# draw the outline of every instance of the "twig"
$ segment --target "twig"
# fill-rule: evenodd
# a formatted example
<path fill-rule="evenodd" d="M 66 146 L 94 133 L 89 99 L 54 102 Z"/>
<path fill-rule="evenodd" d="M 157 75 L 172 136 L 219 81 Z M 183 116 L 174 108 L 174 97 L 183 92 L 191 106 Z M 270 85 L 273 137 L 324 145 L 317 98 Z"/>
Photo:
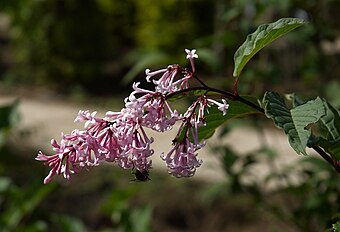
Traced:
<path fill-rule="evenodd" d="M 312 145 L 311 148 L 315 150 L 320 156 L 330 164 L 333 166 L 336 171 L 336 172 L 340 173 L 340 167 L 328 154 L 324 152 L 324 150 L 320 148 L 320 147 L 316 145 Z"/>

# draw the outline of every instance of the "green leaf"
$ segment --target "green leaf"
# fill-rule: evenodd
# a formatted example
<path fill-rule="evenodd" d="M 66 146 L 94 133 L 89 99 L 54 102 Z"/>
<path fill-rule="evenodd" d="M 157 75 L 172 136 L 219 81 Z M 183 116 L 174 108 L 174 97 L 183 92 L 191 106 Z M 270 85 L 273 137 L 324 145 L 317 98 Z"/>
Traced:
<path fill-rule="evenodd" d="M 322 147 L 325 151 L 331 155 L 333 159 L 337 161 L 340 160 L 340 113 L 331 104 L 324 100 L 323 99 L 323 103 L 325 111 L 325 115 L 322 116 L 317 124 L 313 128 L 312 133 L 313 131 L 313 137 L 308 141 L 310 146 L 312 144 Z M 305 103 L 294 94 L 289 94 L 291 95 L 287 95 L 288 99 L 292 102 L 294 108 L 295 107 Z"/>
<path fill-rule="evenodd" d="M 307 154 L 305 150 L 307 143 L 311 136 L 311 131 L 306 129 L 307 126 L 318 121 L 325 113 L 325 109 L 322 101 L 319 97 L 314 100 L 309 101 L 294 108 L 290 110 L 286 105 L 283 98 L 277 93 L 273 92 L 266 92 L 263 101 L 264 105 L 265 113 L 267 117 L 272 119 L 277 127 L 282 128 L 287 135 L 291 146 L 298 154 L 302 153 L 307 156 Z"/>
<path fill-rule="evenodd" d="M 246 40 L 239 48 L 236 52 L 234 56 L 234 61 L 235 65 L 233 75 L 236 78 L 238 78 L 242 70 L 249 60 L 260 50 L 264 47 L 272 42 L 281 36 L 305 24 L 306 22 L 305 20 L 296 18 L 283 18 L 273 23 L 265 24 L 258 27 L 256 31 L 249 35 L 248 35 Z"/>
<path fill-rule="evenodd" d="M 314 141 L 318 146 L 322 147 L 325 151 L 331 155 L 334 160 L 339 161 L 340 159 L 340 115 L 338 111 L 330 104 L 326 101 L 324 99 L 323 103 L 326 111 L 325 115 L 321 117 L 319 122 L 318 125 L 319 126 L 318 131 L 319 133 L 316 135 L 316 139 Z"/>
<path fill-rule="evenodd" d="M 326 114 L 322 117 L 321 117 L 320 122 L 326 129 L 327 127 L 328 136 L 326 137 L 330 139 L 328 140 L 336 140 L 340 138 L 340 116 L 338 111 L 331 105 L 328 102 L 324 101 L 324 105 L 326 112 Z"/>
<path fill-rule="evenodd" d="M 199 128 L 199 140 L 202 140 L 210 138 L 214 133 L 216 129 L 217 128 L 223 124 L 231 119 L 244 116 L 250 114 L 259 113 L 257 110 L 243 103 L 236 101 L 228 101 L 229 107 L 227 114 L 223 116 L 221 111 L 215 106 L 210 107 L 209 109 L 209 113 L 205 116 L 206 126 L 201 128 Z M 248 96 L 249 97 L 243 97 L 250 101 L 254 103 L 257 104 L 257 98 Z"/>

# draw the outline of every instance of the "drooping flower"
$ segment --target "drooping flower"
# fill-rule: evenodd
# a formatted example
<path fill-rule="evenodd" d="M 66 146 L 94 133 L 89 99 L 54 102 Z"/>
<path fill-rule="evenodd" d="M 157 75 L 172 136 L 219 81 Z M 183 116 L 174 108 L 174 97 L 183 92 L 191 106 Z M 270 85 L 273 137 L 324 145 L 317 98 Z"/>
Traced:
<path fill-rule="evenodd" d="M 197 154 L 196 152 L 197 148 L 195 144 L 190 141 L 189 137 L 186 137 L 183 141 L 177 143 L 171 151 L 167 155 L 162 154 L 161 158 L 166 162 L 168 168 L 168 172 L 172 175 L 176 177 L 189 177 L 195 174 L 196 169 L 201 165 L 202 161 L 197 159 Z"/>

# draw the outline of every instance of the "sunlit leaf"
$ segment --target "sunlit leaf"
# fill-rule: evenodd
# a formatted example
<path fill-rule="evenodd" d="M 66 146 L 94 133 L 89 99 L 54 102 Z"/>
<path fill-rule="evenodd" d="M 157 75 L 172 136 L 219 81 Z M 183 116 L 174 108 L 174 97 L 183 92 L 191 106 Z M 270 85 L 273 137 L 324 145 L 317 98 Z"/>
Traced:
<path fill-rule="evenodd" d="M 283 98 L 277 93 L 273 92 L 267 92 L 264 97 L 263 101 L 265 109 L 265 113 L 267 117 L 272 119 L 277 127 L 282 128 L 287 135 L 291 146 L 299 155 L 301 153 L 307 155 L 305 149 L 307 145 L 309 139 L 311 135 L 311 131 L 305 128 L 310 124 L 315 123 L 325 114 L 325 109 L 322 101 L 319 97 L 314 100 L 309 101 L 290 110 L 286 105 Z"/>
<path fill-rule="evenodd" d="M 236 52 L 234 56 L 235 67 L 234 68 L 233 76 L 237 78 L 240 74 L 242 70 L 247 63 L 258 51 L 278 38 L 294 29 L 299 27 L 305 24 L 306 22 L 305 20 L 296 18 L 284 18 L 275 22 L 267 24 L 264 24 L 258 27 L 256 31 L 249 35 L 248 35 L 246 40 L 239 48 Z"/>

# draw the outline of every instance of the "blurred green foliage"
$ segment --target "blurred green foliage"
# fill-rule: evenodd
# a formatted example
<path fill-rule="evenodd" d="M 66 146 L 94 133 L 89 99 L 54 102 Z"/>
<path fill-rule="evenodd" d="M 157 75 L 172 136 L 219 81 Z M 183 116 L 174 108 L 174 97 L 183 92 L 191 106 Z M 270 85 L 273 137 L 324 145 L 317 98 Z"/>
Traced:
<path fill-rule="evenodd" d="M 339 37 L 340 29 L 338 13 L 340 9 L 340 3 L 336 0 L 307 1 L 293 0 L 276 1 L 270 0 L 259 0 L 225 1 L 221 0 L 207 1 L 202 0 L 130 1 L 99 0 L 93 1 L 68 0 L 26 0 L 22 1 L 0 1 L 1 14 L 9 19 L 7 31 L 2 35 L 3 47 L 7 49 L 10 55 L 2 59 L 2 80 L 6 82 L 45 85 L 52 87 L 62 93 L 71 93 L 79 90 L 94 94 L 113 94 L 123 91 L 122 78 L 127 75 L 126 83 L 143 75 L 143 70 L 147 67 L 153 68 L 176 62 L 183 63 L 185 57 L 183 52 L 184 48 L 197 48 L 199 56 L 199 72 L 216 84 L 228 87 L 232 86 L 232 66 L 233 54 L 243 41 L 246 35 L 253 31 L 260 24 L 271 22 L 283 17 L 299 17 L 311 21 L 310 25 L 296 34 L 291 35 L 266 49 L 254 59 L 243 74 L 240 93 L 262 93 L 269 88 L 274 86 L 286 91 L 304 90 L 308 94 L 315 94 L 321 91 L 328 92 L 324 85 L 331 80 L 336 81 L 340 71 L 337 63 L 340 52 L 335 42 Z"/>
<path fill-rule="evenodd" d="M 278 154 L 264 143 L 259 149 L 243 154 L 238 153 L 227 144 L 213 147 L 213 151 L 221 160 L 226 176 L 225 184 L 221 183 L 217 184 L 214 191 L 209 192 L 207 198 L 214 199 L 227 198 L 245 195 L 250 197 L 248 208 L 254 207 L 262 210 L 263 217 L 270 215 L 280 221 L 294 231 L 323 231 L 328 228 L 331 228 L 333 223 L 335 228 L 336 222 L 340 220 L 340 183 L 339 174 L 326 162 L 320 158 L 315 156 L 304 157 L 299 160 L 288 165 L 281 165 L 278 159 Z M 259 166 L 261 170 L 269 170 L 262 175 L 258 175 Z M 221 133 L 222 137 L 228 135 L 228 129 L 226 133 Z M 279 231 L 286 231 L 282 227 Z"/>

